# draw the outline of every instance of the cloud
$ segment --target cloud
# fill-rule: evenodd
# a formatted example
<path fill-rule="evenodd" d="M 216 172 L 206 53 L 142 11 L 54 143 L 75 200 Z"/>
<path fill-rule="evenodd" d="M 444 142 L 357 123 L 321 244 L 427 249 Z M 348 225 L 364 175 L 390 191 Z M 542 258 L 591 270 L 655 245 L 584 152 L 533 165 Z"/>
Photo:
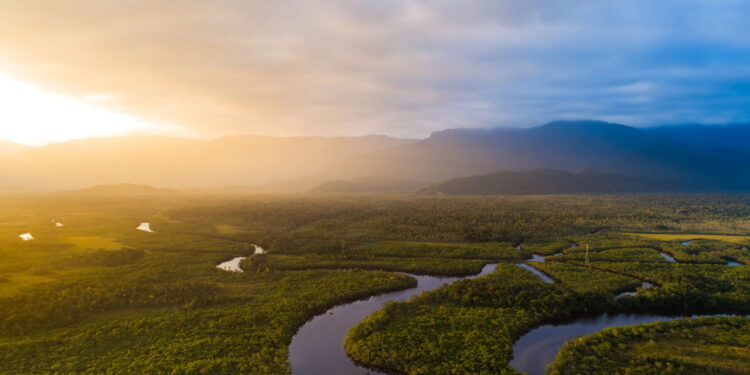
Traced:
<path fill-rule="evenodd" d="M 240 133 L 284 135 L 303 134 L 341 135 L 378 133 L 417 137 L 448 127 L 527 126 L 558 118 L 596 118 L 639 125 L 699 121 L 735 122 L 748 120 L 750 38 L 745 30 L 750 21 L 750 6 L 739 0 L 551 0 L 401 1 L 389 0 L 358 2 L 346 1 L 167 0 L 163 1 L 72 0 L 64 2 L 0 0 L 0 69 L 57 91 L 86 98 L 105 98 L 99 104 L 167 124 L 181 124 L 195 134 L 209 136 Z"/>

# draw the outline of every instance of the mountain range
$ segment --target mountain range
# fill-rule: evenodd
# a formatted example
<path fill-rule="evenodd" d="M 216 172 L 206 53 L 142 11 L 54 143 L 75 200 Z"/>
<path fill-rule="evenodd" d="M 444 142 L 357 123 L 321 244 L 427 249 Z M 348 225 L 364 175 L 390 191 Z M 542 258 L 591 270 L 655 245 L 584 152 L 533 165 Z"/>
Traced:
<path fill-rule="evenodd" d="M 262 185 L 285 180 L 303 179 L 308 176 L 320 175 L 340 160 L 358 154 L 399 146 L 413 141 L 380 136 L 329 138 L 321 137 L 290 137 L 234 136 L 209 141 L 155 136 L 128 136 L 122 137 L 84 139 L 31 148 L 21 152 L 2 156 L 0 160 L 0 186 L 29 186 L 41 190 L 75 189 L 93 185 L 131 183 L 173 188 L 215 188 L 229 186 L 253 187 L 260 190 Z M 309 188 L 322 181 L 316 179 L 303 188 Z"/>
<path fill-rule="evenodd" d="M 607 192 L 662 191 L 750 191 L 750 125 L 677 125 L 643 128 L 587 120 L 583 121 L 555 121 L 533 128 L 451 129 L 436 132 L 423 140 L 399 139 L 382 136 L 347 137 L 342 138 L 237 136 L 208 141 L 161 137 L 124 137 L 87 139 L 31 148 L 14 148 L 0 143 L 0 186 L 29 186 L 39 190 L 72 189 L 86 186 L 127 182 L 170 188 L 222 188 L 234 191 L 395 192 L 415 191 L 459 178 L 490 175 L 473 179 L 473 183 L 504 187 L 498 190 L 475 186 L 465 192 L 508 193 L 510 184 L 516 186 L 577 179 L 599 184 Z M 618 183 L 608 185 L 607 178 Z M 574 192 L 587 189 L 565 189 Z"/>
<path fill-rule="evenodd" d="M 438 182 L 456 178 L 490 174 L 502 171 L 530 172 L 544 169 L 572 172 L 588 169 L 640 179 L 641 191 L 664 190 L 664 186 L 669 185 L 671 191 L 750 191 L 750 126 L 742 125 L 718 126 L 704 126 L 694 125 L 639 128 L 597 121 L 555 121 L 539 127 L 524 129 L 454 129 L 437 132 L 425 140 L 386 150 L 379 150 L 353 158 L 344 163 L 342 171 L 357 176 L 357 170 L 395 178 L 406 178 Z M 528 173 L 511 175 L 516 179 L 526 178 L 536 182 L 542 175 L 555 181 L 553 175 Z M 649 187 L 644 185 L 643 177 L 654 178 L 654 185 Z M 488 180 L 478 178 L 475 182 Z"/>

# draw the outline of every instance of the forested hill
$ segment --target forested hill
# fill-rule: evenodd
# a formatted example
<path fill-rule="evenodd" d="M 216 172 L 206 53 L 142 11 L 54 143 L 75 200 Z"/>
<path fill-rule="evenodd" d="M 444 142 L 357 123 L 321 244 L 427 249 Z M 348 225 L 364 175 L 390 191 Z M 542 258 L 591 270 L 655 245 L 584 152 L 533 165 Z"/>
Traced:
<path fill-rule="evenodd" d="M 632 176 L 642 176 L 673 181 L 677 190 L 717 192 L 736 191 L 750 191 L 750 146 L 745 145 L 750 126 L 744 125 L 720 126 L 695 126 L 691 125 L 649 128 L 638 128 L 598 121 L 556 121 L 537 127 L 525 129 L 451 129 L 434 133 L 425 140 L 354 157 L 338 169 L 351 178 L 363 173 L 377 174 L 394 178 L 408 178 L 436 183 L 462 177 L 490 174 L 500 171 L 533 171 L 545 169 L 573 172 L 592 168 L 610 174 L 605 177 L 614 179 L 617 183 L 599 181 L 600 175 L 589 175 L 586 184 L 592 186 L 575 192 L 623 190 L 628 191 L 653 190 L 652 183 Z M 571 174 L 556 176 L 536 172 L 523 174 L 502 174 L 502 191 L 527 181 L 538 183 L 553 182 L 558 177 L 572 180 L 568 185 L 554 188 L 533 187 L 542 191 L 569 191 L 581 181 L 581 176 L 572 179 Z"/>
<path fill-rule="evenodd" d="M 420 194 L 470 195 L 527 194 L 565 194 L 588 193 L 627 193 L 672 191 L 680 189 L 678 185 L 667 181 L 649 177 L 642 177 L 588 170 L 574 173 L 556 170 L 540 169 L 533 171 L 524 172 L 512 171 L 505 171 L 482 175 L 451 179 L 427 188 L 420 190 Z"/>
<path fill-rule="evenodd" d="M 495 129 L 450 129 L 434 133 L 425 140 L 389 149 L 377 150 L 365 155 L 355 157 L 342 167 L 352 174 L 363 173 L 384 175 L 437 182 L 452 178 L 491 173 L 503 170 L 519 170 L 551 169 L 572 171 L 590 168 L 604 170 L 623 158 L 642 149 L 672 142 L 669 138 L 651 133 L 644 129 L 597 121 L 556 121 L 537 127 L 522 129 L 499 128 Z"/>

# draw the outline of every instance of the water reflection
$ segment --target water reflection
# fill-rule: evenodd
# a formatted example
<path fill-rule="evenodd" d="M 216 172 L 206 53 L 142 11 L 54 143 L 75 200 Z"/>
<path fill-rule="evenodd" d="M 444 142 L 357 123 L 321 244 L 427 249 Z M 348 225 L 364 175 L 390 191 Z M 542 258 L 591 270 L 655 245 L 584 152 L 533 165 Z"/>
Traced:
<path fill-rule="evenodd" d="M 532 254 L 532 258 L 529 260 L 527 261 L 534 262 L 545 262 L 545 257 L 540 255 L 534 254 Z"/>
<path fill-rule="evenodd" d="M 149 232 L 153 233 L 154 232 L 150 227 L 150 223 L 146 222 L 142 222 L 136 229 L 142 231 Z"/>
<path fill-rule="evenodd" d="M 582 318 L 567 324 L 557 325 L 546 325 L 538 327 L 520 338 L 515 344 L 513 350 L 513 358 L 510 363 L 512 368 L 530 375 L 544 375 L 546 368 L 555 358 L 561 346 L 567 341 L 599 331 L 605 328 L 681 319 L 686 318 L 681 316 L 670 316 L 647 314 L 604 314 L 593 318 Z"/>
<path fill-rule="evenodd" d="M 383 374 L 383 373 L 358 366 L 346 355 L 343 345 L 348 330 L 374 312 L 381 309 L 386 302 L 393 301 L 401 301 L 425 291 L 429 291 L 459 280 L 472 278 L 491 273 L 495 270 L 497 264 L 490 264 L 485 266 L 479 274 L 467 277 L 442 277 L 409 275 L 417 279 L 418 286 L 411 289 L 382 294 L 351 303 L 337 306 L 314 318 L 303 325 L 294 337 L 289 348 L 289 357 L 291 364 L 292 375 L 307 374 L 314 375 L 325 374 L 343 374 L 348 375 Z"/>
<path fill-rule="evenodd" d="M 516 265 L 527 270 L 533 273 L 545 282 L 551 284 L 555 282 L 554 280 L 545 274 L 533 267 L 526 264 L 518 264 Z"/>
<path fill-rule="evenodd" d="M 674 263 L 677 261 L 674 258 L 663 252 L 661 252 L 660 255 L 669 262 Z"/>
<path fill-rule="evenodd" d="M 614 297 L 617 301 L 618 300 L 624 297 L 630 297 L 637 296 L 639 292 L 638 290 L 634 291 L 626 292 L 621 293 Z M 640 288 L 643 289 L 647 289 L 651 288 L 655 285 L 649 282 L 642 282 Z"/>
<path fill-rule="evenodd" d="M 236 257 L 228 261 L 223 262 L 217 265 L 216 267 L 221 270 L 231 272 L 243 272 L 242 268 L 240 267 L 241 261 L 248 257 L 242 256 L 240 257 Z M 253 244 L 252 245 L 254 248 L 254 254 L 264 254 L 265 250 L 260 246 Z"/>

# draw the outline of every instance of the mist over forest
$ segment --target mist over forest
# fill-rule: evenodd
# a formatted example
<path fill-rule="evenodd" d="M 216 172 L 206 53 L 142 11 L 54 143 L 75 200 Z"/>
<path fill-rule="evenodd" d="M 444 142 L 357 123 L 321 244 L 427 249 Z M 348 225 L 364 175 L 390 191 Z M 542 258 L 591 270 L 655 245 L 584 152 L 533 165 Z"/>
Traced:
<path fill-rule="evenodd" d="M 401 139 L 384 136 L 345 137 L 341 138 L 303 137 L 233 136 L 210 141 L 150 136 L 134 136 L 77 140 L 40 147 L 25 147 L 10 143 L 0 144 L 1 187 L 6 191 L 43 191 L 77 189 L 95 185 L 124 183 L 145 184 L 161 188 L 187 189 L 196 188 L 244 192 L 413 193 L 454 179 L 497 173 L 495 181 L 510 183 L 510 176 L 522 184 L 539 186 L 536 190 L 480 186 L 466 190 L 442 191 L 451 194 L 584 193 L 597 192 L 740 192 L 750 190 L 750 144 L 742 140 L 750 139 L 750 125 L 705 126 L 697 125 L 679 125 L 639 128 L 597 121 L 558 121 L 531 128 L 453 129 L 436 132 L 426 139 Z M 595 173 L 620 177 L 623 186 L 554 189 L 556 178 L 539 178 L 539 169 L 566 172 L 582 177 Z M 481 179 L 474 179 L 472 184 L 482 184 Z M 589 185 L 602 185 L 595 181 L 587 181 Z"/>

